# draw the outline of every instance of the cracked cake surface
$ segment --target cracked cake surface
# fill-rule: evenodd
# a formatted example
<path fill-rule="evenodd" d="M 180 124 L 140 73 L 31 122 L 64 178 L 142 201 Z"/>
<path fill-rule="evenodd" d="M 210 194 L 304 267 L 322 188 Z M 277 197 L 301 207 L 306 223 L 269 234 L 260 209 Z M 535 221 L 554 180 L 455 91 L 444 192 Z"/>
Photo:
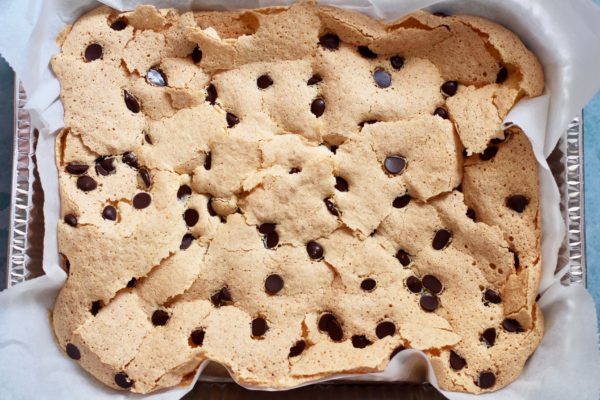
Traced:
<path fill-rule="evenodd" d="M 539 96 L 543 90 L 542 66 L 511 31 L 477 16 L 414 13 L 388 24 L 350 11 L 303 1 L 290 6 L 251 10 L 182 12 L 143 5 L 123 14 L 104 6 L 88 12 L 59 36 L 60 51 L 51 65 L 60 82 L 66 123 L 56 140 L 62 219 L 58 227 L 59 249 L 68 278 L 57 299 L 51 318 L 57 341 L 66 354 L 104 384 L 116 389 L 145 393 L 187 383 L 204 359 L 224 364 L 238 382 L 267 388 L 286 388 L 341 373 L 366 373 L 384 370 L 392 356 L 405 349 L 421 349 L 430 359 L 442 389 L 475 393 L 498 390 L 516 379 L 543 336 L 543 318 L 535 300 L 541 270 L 538 167 L 528 139 L 517 126 L 501 130 L 501 122 L 520 98 Z"/>

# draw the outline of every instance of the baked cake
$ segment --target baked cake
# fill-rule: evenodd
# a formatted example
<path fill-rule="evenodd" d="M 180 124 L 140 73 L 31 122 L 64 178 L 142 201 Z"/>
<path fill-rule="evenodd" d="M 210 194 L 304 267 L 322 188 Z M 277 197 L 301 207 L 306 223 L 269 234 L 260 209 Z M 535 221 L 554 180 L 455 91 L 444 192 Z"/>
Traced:
<path fill-rule="evenodd" d="M 287 388 L 332 375 L 381 371 L 403 349 L 420 349 L 429 357 L 442 389 L 475 393 L 497 390 L 515 380 L 542 337 L 543 320 L 535 301 L 540 273 L 540 226 L 538 169 L 528 138 L 516 127 L 501 129 L 501 121 L 520 98 L 541 95 L 544 75 L 538 61 L 512 32 L 483 18 L 418 12 L 388 24 L 357 13 L 301 1 L 290 6 L 226 12 L 187 12 L 143 6 L 124 14 L 103 6 L 87 13 L 57 38 L 62 51 L 51 60 L 60 83 L 65 126 L 56 139 L 62 219 L 58 227 L 59 248 L 68 277 L 51 314 L 57 341 L 66 354 L 104 384 L 116 389 L 145 393 L 188 383 L 204 359 L 225 365 L 237 382 L 267 388 Z"/>

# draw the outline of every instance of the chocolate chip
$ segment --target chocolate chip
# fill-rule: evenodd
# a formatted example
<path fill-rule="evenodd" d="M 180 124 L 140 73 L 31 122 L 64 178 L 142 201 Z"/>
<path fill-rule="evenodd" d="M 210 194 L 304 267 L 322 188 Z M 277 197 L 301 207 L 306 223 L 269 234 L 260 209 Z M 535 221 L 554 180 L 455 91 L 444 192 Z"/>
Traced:
<path fill-rule="evenodd" d="M 390 86 L 392 78 L 390 73 L 382 69 L 376 69 L 373 74 L 373 78 L 377 86 L 381 88 L 386 88 Z"/>
<path fill-rule="evenodd" d="M 379 323 L 376 328 L 376 336 L 380 339 L 381 339 L 387 336 L 392 336 L 395 334 L 396 330 L 395 324 L 390 321 L 384 321 L 380 323 Z"/>
<path fill-rule="evenodd" d="M 89 166 L 84 164 L 79 164 L 71 163 L 66 166 L 65 170 L 69 173 L 75 175 L 80 175 L 86 172 L 89 168 Z"/>
<path fill-rule="evenodd" d="M 452 350 L 450 352 L 449 361 L 451 368 L 457 371 L 458 371 L 464 368 L 467 364 L 465 359 Z"/>
<path fill-rule="evenodd" d="M 438 298 L 433 295 L 425 294 L 421 296 L 420 301 L 420 305 L 423 310 L 427 312 L 433 312 L 438 307 L 439 303 Z"/>
<path fill-rule="evenodd" d="M 264 240 L 264 244 L 266 248 L 270 249 L 274 248 L 278 245 L 279 241 L 279 237 L 277 232 L 273 232 L 269 233 L 265 236 Z"/>
<path fill-rule="evenodd" d="M 275 232 L 276 224 L 272 223 L 264 223 L 260 225 L 259 224 L 258 229 L 259 233 L 263 234 L 264 235 Z"/>
<path fill-rule="evenodd" d="M 373 343 L 367 339 L 366 336 L 362 335 L 355 335 L 351 337 L 351 340 L 353 347 L 361 349 L 366 347 L 371 344 Z"/>
<path fill-rule="evenodd" d="M 232 297 L 228 288 L 226 287 L 222 287 L 218 292 L 214 293 L 211 297 L 211 301 L 215 307 L 219 307 L 227 304 L 231 302 L 232 301 Z"/>
<path fill-rule="evenodd" d="M 180 200 L 191 195 L 192 193 L 192 188 L 187 185 L 183 185 L 181 186 L 180 186 L 177 192 L 177 198 Z"/>
<path fill-rule="evenodd" d="M 86 61 L 89 62 L 99 59 L 101 59 L 103 55 L 103 49 L 101 45 L 96 43 L 92 43 L 87 46 L 85 50 L 84 56 Z"/>
<path fill-rule="evenodd" d="M 468 208 L 466 212 L 466 216 L 471 219 L 471 220 L 476 221 L 476 213 L 474 209 L 472 208 Z"/>
<path fill-rule="evenodd" d="M 212 153 L 210 152 L 208 152 L 205 158 L 203 165 L 205 169 L 206 170 L 210 170 L 212 166 Z"/>
<path fill-rule="evenodd" d="M 488 146 L 484 151 L 484 152 L 479 155 L 479 157 L 482 161 L 486 161 L 490 160 L 496 156 L 498 150 L 497 146 Z"/>
<path fill-rule="evenodd" d="M 487 371 L 479 374 L 478 381 L 477 379 L 477 384 L 480 388 L 485 389 L 490 388 L 494 386 L 496 382 L 496 379 L 495 374 L 489 371 Z"/>
<path fill-rule="evenodd" d="M 72 343 L 68 343 L 66 346 L 66 352 L 67 354 L 71 359 L 78 360 L 81 358 L 81 355 L 79 350 L 77 346 L 73 345 Z"/>
<path fill-rule="evenodd" d="M 402 156 L 396 155 L 386 157 L 384 163 L 384 167 L 387 172 L 391 174 L 398 174 L 402 173 L 406 165 L 406 160 Z"/>
<path fill-rule="evenodd" d="M 304 350 L 306 346 L 306 344 L 304 340 L 300 340 L 295 343 L 295 345 L 290 348 L 290 351 L 288 357 L 295 357 L 300 355 Z"/>
<path fill-rule="evenodd" d="M 438 294 L 442 291 L 443 287 L 442 283 L 434 276 L 432 275 L 425 275 L 422 279 L 423 286 L 428 290 L 434 294 Z"/>
<path fill-rule="evenodd" d="M 420 293 L 422 289 L 422 284 L 419 278 L 418 278 L 414 276 L 409 276 L 406 280 L 406 286 L 411 292 L 416 293 Z"/>
<path fill-rule="evenodd" d="M 160 69 L 156 68 L 152 68 L 147 71 L 146 78 L 146 82 L 154 86 L 161 87 L 167 86 L 167 80 L 164 74 Z"/>
<path fill-rule="evenodd" d="M 126 285 L 127 288 L 132 288 L 136 286 L 137 280 L 135 277 L 132 277 L 128 282 Z"/>
<path fill-rule="evenodd" d="M 64 222 L 70 226 L 75 227 L 76 227 L 78 222 L 76 216 L 72 214 L 66 214 L 64 218 Z"/>
<path fill-rule="evenodd" d="M 314 100 L 313 101 L 311 105 L 311 112 L 318 118 L 323 115 L 323 114 L 325 110 L 325 103 L 324 99 L 319 97 Z"/>
<path fill-rule="evenodd" d="M 139 168 L 139 173 L 142 180 L 146 187 L 148 188 L 152 185 L 152 181 L 150 173 L 146 168 L 141 168 L 140 170 Z"/>
<path fill-rule="evenodd" d="M 139 113 L 140 109 L 140 105 L 137 99 L 127 91 L 125 89 L 124 92 L 124 100 L 127 107 L 131 112 L 135 113 Z"/>
<path fill-rule="evenodd" d="M 191 55 L 193 62 L 197 64 L 197 63 L 201 62 L 202 58 L 202 52 L 198 45 L 193 50 L 191 54 Z"/>
<path fill-rule="evenodd" d="M 265 288 L 265 290 L 268 294 L 273 295 L 277 293 L 281 290 L 282 290 L 284 286 L 284 282 L 281 276 L 277 274 L 270 274 L 266 279 L 264 284 Z"/>
<path fill-rule="evenodd" d="M 191 333 L 190 337 L 191 343 L 196 346 L 202 346 L 205 336 L 205 331 L 202 329 L 196 329 Z"/>
<path fill-rule="evenodd" d="M 127 374 L 123 372 L 120 372 L 116 374 L 114 379 L 116 384 L 120 387 L 126 389 L 133 387 L 134 381 L 129 378 Z"/>
<path fill-rule="evenodd" d="M 324 199 L 324 202 L 329 212 L 333 215 L 337 217 L 340 215 L 339 212 L 339 211 L 334 203 L 329 199 Z"/>
<path fill-rule="evenodd" d="M 322 81 L 322 77 L 318 74 L 315 74 L 311 76 L 307 82 L 307 85 L 311 86 L 319 83 Z"/>
<path fill-rule="evenodd" d="M 117 212 L 116 208 L 111 205 L 109 205 L 104 208 L 102 213 L 102 217 L 107 220 L 114 221 L 117 219 Z"/>
<path fill-rule="evenodd" d="M 392 204 L 394 208 L 402 208 L 408 205 L 412 197 L 408 194 L 406 194 L 395 198 Z"/>
<path fill-rule="evenodd" d="M 502 325 L 505 330 L 509 332 L 515 332 L 520 333 L 518 332 L 523 332 L 523 330 L 520 324 L 517 320 L 507 318 L 503 320 Z"/>
<path fill-rule="evenodd" d="M 448 81 L 443 84 L 442 83 L 441 90 L 443 95 L 450 97 L 455 95 L 457 91 L 458 87 L 458 82 L 456 81 Z"/>
<path fill-rule="evenodd" d="M 216 98 L 217 100 L 218 95 L 216 87 L 212 84 L 209 84 L 206 90 L 207 94 L 205 98 L 206 101 L 213 105 L 216 103 Z"/>
<path fill-rule="evenodd" d="M 336 319 L 334 315 L 330 313 L 325 313 L 321 315 L 321 316 L 318 323 L 318 329 L 321 331 L 327 331 L 328 329 L 329 322 L 334 319 Z"/>
<path fill-rule="evenodd" d="M 151 197 L 148 193 L 144 192 L 143 192 L 136 194 L 133 199 L 133 204 L 134 208 L 139 209 L 144 209 L 148 207 L 151 203 Z"/>
<path fill-rule="evenodd" d="M 522 195 L 513 195 L 509 197 L 508 197 L 506 201 L 506 206 L 519 213 L 522 213 L 525 209 L 529 203 L 529 199 L 526 197 Z"/>
<path fill-rule="evenodd" d="M 373 59 L 377 58 L 377 54 L 370 49 L 369 48 L 368 46 L 358 46 L 358 51 L 361 56 L 368 59 Z"/>
<path fill-rule="evenodd" d="M 405 251 L 401 249 L 399 249 L 396 254 L 396 257 L 404 267 L 407 267 L 411 262 L 411 256 Z"/>
<path fill-rule="evenodd" d="M 271 77 L 267 74 L 264 74 L 257 78 L 257 84 L 258 88 L 263 89 L 265 89 L 272 85 L 273 85 L 273 81 Z"/>
<path fill-rule="evenodd" d="M 400 70 L 404 65 L 405 61 L 404 57 L 397 55 L 390 57 L 390 61 L 392 68 L 394 68 L 396 70 Z"/>
<path fill-rule="evenodd" d="M 301 169 L 299 168 L 294 167 L 289 170 L 289 174 L 296 174 L 301 172 Z"/>
<path fill-rule="evenodd" d="M 334 341 L 341 341 L 343 337 L 343 331 L 340 323 L 335 318 L 331 320 L 330 320 L 327 327 L 327 331 L 329 335 L 330 338 Z"/>
<path fill-rule="evenodd" d="M 323 257 L 324 251 L 323 247 L 318 243 L 314 241 L 309 241 L 306 246 L 307 252 L 310 258 L 313 259 L 320 259 Z"/>
<path fill-rule="evenodd" d="M 362 290 L 368 291 L 372 291 L 376 286 L 376 282 L 375 280 L 371 278 L 367 278 L 362 281 L 360 286 Z"/>
<path fill-rule="evenodd" d="M 139 166 L 135 153 L 131 152 L 127 152 L 123 154 L 122 158 L 122 162 L 131 167 L 136 169 L 140 167 Z"/>
<path fill-rule="evenodd" d="M 88 176 L 80 176 L 77 180 L 77 187 L 81 190 L 85 192 L 88 192 L 93 190 L 96 189 L 97 185 L 96 181 L 92 178 Z"/>
<path fill-rule="evenodd" d="M 196 210 L 192 209 L 187 209 L 184 213 L 184 220 L 187 226 L 191 227 L 195 226 L 199 219 L 199 214 Z"/>
<path fill-rule="evenodd" d="M 253 320 L 251 324 L 252 336 L 255 337 L 259 337 L 264 335 L 267 331 L 269 327 L 265 319 L 261 317 L 258 317 Z"/>
<path fill-rule="evenodd" d="M 158 326 L 165 326 L 168 321 L 170 317 L 170 316 L 166 311 L 159 309 L 153 312 L 151 319 L 153 325 Z"/>
<path fill-rule="evenodd" d="M 116 31 L 120 31 L 126 28 L 128 24 L 126 19 L 124 18 L 120 18 L 113 22 L 110 27 L 114 30 Z"/>
<path fill-rule="evenodd" d="M 340 42 L 340 40 L 338 36 L 332 33 L 327 33 L 319 38 L 319 44 L 325 48 L 330 50 L 334 50 L 338 49 Z"/>
<path fill-rule="evenodd" d="M 180 250 L 185 250 L 189 248 L 195 239 L 193 235 L 188 233 L 189 234 L 185 234 L 182 238 L 180 246 Z"/>
<path fill-rule="evenodd" d="M 449 117 L 448 111 L 445 108 L 441 107 L 437 107 L 434 111 L 433 115 L 441 117 L 442 119 L 446 119 L 446 121 Z"/>
<path fill-rule="evenodd" d="M 98 175 L 106 176 L 110 175 L 110 173 L 115 171 L 114 160 L 114 158 L 100 158 L 95 161 L 95 170 Z"/>
<path fill-rule="evenodd" d="M 92 303 L 90 313 L 94 316 L 98 315 L 97 314 L 103 306 L 103 305 L 102 301 L 98 300 L 93 302 Z"/>
<path fill-rule="evenodd" d="M 402 345 L 400 345 L 394 349 L 390 355 L 390 359 L 391 359 L 399 353 L 404 350 L 405 350 L 405 347 Z"/>
<path fill-rule="evenodd" d="M 350 189 L 349 188 L 347 181 L 344 178 L 337 176 L 335 177 L 336 181 L 335 187 L 338 191 L 342 192 L 346 192 Z"/>
<path fill-rule="evenodd" d="M 504 66 L 503 65 L 497 74 L 496 81 L 497 85 L 498 84 L 504 83 L 508 78 L 508 71 L 506 67 Z"/>
<path fill-rule="evenodd" d="M 495 291 L 491 289 L 486 289 L 484 293 L 484 300 L 491 303 L 496 304 L 497 304 L 501 303 L 501 298 L 500 294 Z"/>
<path fill-rule="evenodd" d="M 432 245 L 435 250 L 441 250 L 445 248 L 450 242 L 452 238 L 452 236 L 451 232 L 445 229 L 441 229 L 436 232 L 436 233 L 432 242 Z"/>
<path fill-rule="evenodd" d="M 487 347 L 491 347 L 495 344 L 496 336 L 496 332 L 495 328 L 487 328 L 481 335 L 480 340 L 485 343 Z"/>
<path fill-rule="evenodd" d="M 226 121 L 229 129 L 230 128 L 231 128 L 239 123 L 240 122 L 239 118 L 234 114 L 229 112 L 226 115 Z"/>

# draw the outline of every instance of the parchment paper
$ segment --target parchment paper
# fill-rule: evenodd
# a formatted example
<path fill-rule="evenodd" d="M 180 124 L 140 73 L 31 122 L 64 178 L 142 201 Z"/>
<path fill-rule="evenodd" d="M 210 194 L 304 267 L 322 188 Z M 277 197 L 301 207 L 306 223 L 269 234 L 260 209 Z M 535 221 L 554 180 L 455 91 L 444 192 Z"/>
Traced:
<path fill-rule="evenodd" d="M 494 393 L 478 396 L 482 399 L 598 399 L 600 392 L 600 354 L 598 350 L 596 314 L 591 296 L 580 285 L 562 286 L 554 272 L 565 228 L 559 209 L 559 192 L 545 160 L 570 120 L 600 87 L 600 9 L 589 0 L 446 0 L 330 0 L 323 3 L 354 9 L 372 16 L 392 20 L 420 8 L 446 12 L 476 14 L 495 20 L 517 33 L 542 61 L 546 76 L 546 95 L 520 102 L 505 119 L 521 126 L 531 139 L 539 165 L 541 187 L 543 275 L 540 290 L 542 296 L 539 302 L 545 317 L 545 335 L 540 346 L 529 360 L 521 376 L 509 386 Z M 54 157 L 54 132 L 63 125 L 63 109 L 58 99 L 59 85 L 49 67 L 50 57 L 59 51 L 53 39 L 61 30 L 84 12 L 101 4 L 93 0 L 22 0 L 1 2 L 0 13 L 0 52 L 22 80 L 28 94 L 33 126 L 41 131 L 37 152 L 38 165 L 45 196 L 44 276 L 24 283 L 0 293 L 0 399 L 125 399 L 142 397 L 134 394 L 114 391 L 103 386 L 63 354 L 55 344 L 48 316 L 65 275 L 58 265 L 56 227 L 59 216 L 58 180 Z M 422 370 L 427 370 L 427 379 L 436 386 L 434 373 L 425 356 L 416 349 L 398 353 L 384 372 L 351 377 L 355 379 L 395 381 L 422 380 Z M 182 10 L 248 8 L 290 3 L 290 0 L 181 0 L 145 0 L 160 7 L 176 7 Z M 178 399 L 190 390 L 191 386 L 151 394 L 148 399 Z M 130 10 L 139 2 L 134 0 L 103 0 L 104 3 L 120 10 Z M 449 399 L 475 399 L 474 395 L 444 392 Z"/>

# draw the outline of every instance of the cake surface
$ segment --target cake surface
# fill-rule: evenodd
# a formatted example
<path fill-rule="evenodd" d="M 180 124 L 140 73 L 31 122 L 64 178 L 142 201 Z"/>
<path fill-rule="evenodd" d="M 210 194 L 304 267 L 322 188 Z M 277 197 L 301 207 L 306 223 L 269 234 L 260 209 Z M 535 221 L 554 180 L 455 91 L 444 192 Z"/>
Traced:
<path fill-rule="evenodd" d="M 443 389 L 476 393 L 496 390 L 516 379 L 543 335 L 543 317 L 535 302 L 540 274 L 540 221 L 537 164 L 527 137 L 516 127 L 501 130 L 501 121 L 519 99 L 541 95 L 544 75 L 537 60 L 511 31 L 480 17 L 435 15 L 419 12 L 387 24 L 356 13 L 304 1 L 285 7 L 225 12 L 160 10 L 145 5 L 123 14 L 104 6 L 87 13 L 58 37 L 61 50 L 51 63 L 60 82 L 66 122 L 56 141 L 61 201 L 58 241 L 68 278 L 53 307 L 53 327 L 61 349 L 109 387 L 143 393 L 187 383 L 204 359 L 225 365 L 239 383 L 281 389 L 342 373 L 365 373 L 384 370 L 392 356 L 407 348 L 422 350 L 431 360 L 439 384 Z"/>

